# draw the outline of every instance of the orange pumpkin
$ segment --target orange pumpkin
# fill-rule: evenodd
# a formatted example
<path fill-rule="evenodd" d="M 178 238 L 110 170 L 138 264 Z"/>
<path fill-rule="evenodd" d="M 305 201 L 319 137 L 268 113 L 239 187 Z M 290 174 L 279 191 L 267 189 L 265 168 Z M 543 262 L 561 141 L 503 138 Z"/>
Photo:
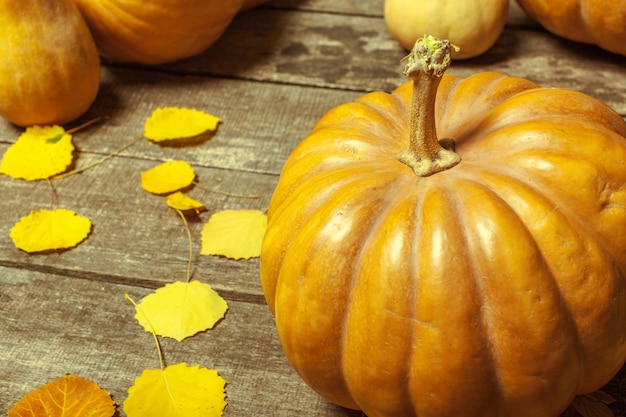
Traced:
<path fill-rule="evenodd" d="M 577 395 L 596 391 L 614 376 L 626 359 L 626 122 L 605 104 L 582 93 L 564 89 L 542 88 L 527 80 L 488 71 L 465 78 L 434 74 L 445 68 L 446 43 L 426 38 L 419 40 L 410 57 L 407 72 L 415 80 L 400 86 L 392 93 L 374 92 L 329 111 L 287 160 L 271 200 L 260 262 L 261 283 L 287 358 L 304 380 L 320 395 L 344 407 L 362 410 L 369 417 L 556 417 Z M 443 68 L 429 67 L 428 62 L 443 62 Z"/>
<path fill-rule="evenodd" d="M 0 0 L 0 99 L 0 116 L 20 126 L 55 124 L 64 124 L 77 118 L 87 111 L 95 99 L 99 88 L 100 76 L 100 62 L 97 50 L 86 23 L 71 0 Z"/>
<path fill-rule="evenodd" d="M 160 64 L 194 56 L 205 50 L 221 36 L 237 13 L 244 8 L 249 8 L 260 4 L 261 0 L 155 0 L 151 1 L 137 0 L 74 0 L 87 20 L 102 55 L 112 60 L 136 62 L 146 64 Z"/>
<path fill-rule="evenodd" d="M 559 36 L 575 41 L 594 44 L 602 48 L 615 53 L 626 55 L 626 0 L 559 0 L 548 2 L 544 0 L 517 0 L 522 9 L 532 18 L 538 22 L 549 31 Z"/>

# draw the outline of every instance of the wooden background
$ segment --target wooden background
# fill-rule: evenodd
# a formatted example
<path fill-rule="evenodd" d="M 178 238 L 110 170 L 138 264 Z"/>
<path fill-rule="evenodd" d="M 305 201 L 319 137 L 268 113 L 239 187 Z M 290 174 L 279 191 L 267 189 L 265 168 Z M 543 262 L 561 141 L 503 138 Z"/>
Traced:
<path fill-rule="evenodd" d="M 134 310 L 123 294 L 128 292 L 136 301 L 167 282 L 184 279 L 188 255 L 187 237 L 179 216 L 160 199 L 141 190 L 138 173 L 168 159 L 183 159 L 194 165 L 200 184 L 224 192 L 260 195 L 259 199 L 241 199 L 197 187 L 189 195 L 206 203 L 208 210 L 191 224 L 196 255 L 200 247 L 200 228 L 212 213 L 225 209 L 266 209 L 283 164 L 292 150 L 328 109 L 373 90 L 389 91 L 404 81 L 400 60 L 406 53 L 388 34 L 382 16 L 383 0 L 273 0 L 258 8 L 239 15 L 221 39 L 206 52 L 189 60 L 153 67 L 107 63 L 103 65 L 101 91 L 90 111 L 79 122 L 103 115 L 109 119 L 76 134 L 73 141 L 78 150 L 77 167 L 84 166 L 118 149 L 143 131 L 143 121 L 159 106 L 188 106 L 218 115 L 223 121 L 216 135 L 207 143 L 186 147 L 165 147 L 143 140 L 109 161 L 81 174 L 54 181 L 56 206 L 70 209 L 93 220 L 92 235 L 75 249 L 31 256 L 15 248 L 9 236 L 10 228 L 32 209 L 50 208 L 52 195 L 48 182 L 23 182 L 0 176 L 0 411 L 4 412 L 27 392 L 69 372 L 93 380 L 110 392 L 120 409 L 129 388 L 144 369 L 159 367 L 153 339 L 133 320 Z M 168 339 L 161 339 L 166 363 L 184 362 L 217 369 L 228 383 L 226 416 L 361 416 L 360 412 L 342 410 L 317 397 L 297 376 L 284 359 L 258 280 L 258 260 L 234 261 L 218 257 L 194 256 L 194 278 L 211 284 L 230 304 L 228 315 L 215 329 L 179 343 Z M 454 62 L 450 73 L 466 75 L 483 70 L 495 70 L 531 79 L 543 85 L 573 88 L 604 100 L 624 116 L 626 112 L 626 58 L 593 47 L 556 38 L 528 20 L 513 2 L 508 25 L 495 47 L 477 59 Z M 626 417 L 626 375 L 615 378 L 605 389 L 619 399 L 613 408 L 617 417 Z M 0 154 L 15 140 L 22 130 L 0 120 Z"/>

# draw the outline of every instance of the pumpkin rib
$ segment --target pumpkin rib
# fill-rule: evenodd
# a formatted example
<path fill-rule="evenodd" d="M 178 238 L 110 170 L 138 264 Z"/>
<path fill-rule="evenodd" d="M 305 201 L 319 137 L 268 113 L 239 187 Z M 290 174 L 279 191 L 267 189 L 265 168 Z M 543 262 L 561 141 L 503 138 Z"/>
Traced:
<path fill-rule="evenodd" d="M 511 202 L 511 198 L 519 198 L 522 189 L 526 190 L 540 199 L 544 201 L 545 206 L 552 206 L 556 207 L 552 211 L 547 207 L 545 211 L 555 214 L 555 210 L 562 213 L 562 218 L 574 220 L 568 223 L 567 227 L 560 227 L 551 232 L 547 232 L 528 228 L 545 260 L 546 266 L 551 269 L 558 263 L 554 258 L 548 259 L 541 236 L 553 236 L 557 230 L 568 230 L 574 226 L 577 230 L 576 235 L 585 236 L 582 247 L 590 248 L 595 246 L 602 257 L 600 264 L 604 264 L 607 259 L 612 259 L 614 256 L 598 234 L 593 231 L 586 222 L 562 204 L 554 202 L 539 185 L 525 182 L 509 176 L 505 177 L 499 181 L 499 185 L 508 187 L 512 190 L 507 192 L 498 192 L 498 196 L 504 200 L 520 217 L 520 221 L 527 226 L 534 223 L 529 218 L 521 217 L 521 215 Z M 558 278 L 553 269 L 552 276 L 563 302 L 564 307 L 574 323 L 579 347 L 579 351 L 586 353 L 580 355 L 580 363 L 583 367 L 580 373 L 581 378 L 577 395 L 587 393 L 600 388 L 606 381 L 596 382 L 597 378 L 592 378 L 588 375 L 593 374 L 595 365 L 589 368 L 589 364 L 585 364 L 582 357 L 589 358 L 593 355 L 581 340 L 590 338 L 583 338 L 578 330 L 582 326 L 581 319 L 573 312 L 583 310 L 585 297 L 572 297 L 571 290 L 568 294 L 564 293 L 563 282 L 573 282 L 573 277 Z M 614 281 L 618 286 L 612 286 L 607 290 L 607 294 L 622 294 L 623 298 L 626 291 L 623 280 L 617 277 Z M 615 326 L 615 331 L 603 336 L 607 339 L 619 335 L 619 326 Z M 582 253 L 580 256 L 571 256 L 575 258 L 589 258 Z M 570 287 L 577 288 L 583 286 L 571 284 Z M 488 179 L 489 175 L 483 174 L 482 179 Z M 599 362 L 599 357 L 597 361 L 592 360 L 587 362 L 595 363 Z M 522 201 L 528 201 L 529 197 L 525 196 Z M 588 269 L 595 271 L 598 266 Z M 618 314 L 603 313 L 611 316 Z M 591 285 L 591 288 L 596 288 L 596 285 Z M 493 186 L 489 188 L 494 190 Z M 583 384 L 585 380 L 587 385 Z"/>
<path fill-rule="evenodd" d="M 493 353 L 494 347 L 493 343 L 490 338 L 484 336 L 483 341 L 490 347 L 484 350 L 487 354 L 490 365 L 488 369 L 492 371 L 491 376 L 495 384 L 490 400 L 499 402 L 499 408 L 505 405 L 504 400 L 505 396 L 502 390 L 502 380 L 497 370 L 497 359 Z M 488 306 L 486 294 L 485 290 L 481 284 L 481 280 L 476 278 L 480 276 L 479 271 L 474 263 L 469 263 L 470 268 L 472 273 L 475 291 L 473 295 L 479 297 L 481 306 L 479 310 L 480 314 L 481 331 L 476 331 L 477 334 L 485 335 L 490 333 L 490 327 L 485 313 L 489 307 Z M 466 228 L 462 226 L 463 224 L 464 205 L 460 202 L 457 196 L 454 203 L 456 215 L 460 220 L 458 222 L 464 240 L 463 246 L 466 250 L 467 260 L 472 258 L 470 246 L 471 239 Z M 473 180 L 474 185 L 484 187 L 480 182 Z"/>
<path fill-rule="evenodd" d="M 545 110 L 539 106 L 530 104 L 537 101 L 537 95 L 545 97 L 545 89 L 537 89 L 524 91 L 513 96 L 489 110 L 475 125 L 473 129 L 459 123 L 464 132 L 461 138 L 456 134 L 457 148 L 460 152 L 469 146 L 479 149 L 490 148 L 492 142 L 489 138 L 501 141 L 500 137 L 507 132 L 513 132 L 517 130 L 528 136 L 537 127 L 543 127 L 552 126 L 552 130 L 544 130 L 545 136 L 549 137 L 552 142 L 555 138 L 553 126 L 557 124 L 572 130 L 577 127 L 592 131 L 601 131 L 603 135 L 610 134 L 614 136 L 616 132 L 626 134 L 626 126 L 621 118 L 616 113 L 609 118 L 602 106 L 578 106 L 576 111 L 563 112 L 555 114 L 546 114 Z M 571 94 L 561 98 L 552 93 L 553 99 L 572 104 Z M 510 140 L 502 143 L 504 149 L 509 149 L 520 144 L 520 141 L 512 144 Z M 528 140 L 529 147 L 536 146 L 536 138 L 532 141 Z M 553 149 L 553 144 L 546 144 L 546 149 Z M 510 108 L 515 108 L 517 112 L 511 113 Z"/>
<path fill-rule="evenodd" d="M 507 276 L 487 278 L 492 269 L 487 272 L 484 260 L 490 250 L 481 243 L 476 243 L 475 234 L 480 229 L 475 215 L 471 215 L 470 204 L 465 203 L 461 223 L 465 225 L 466 234 L 470 228 L 473 234 L 467 236 L 473 266 L 482 266 L 475 272 L 477 286 L 482 303 L 481 313 L 484 335 L 499 335 L 499 340 L 488 338 L 493 362 L 493 370 L 505 409 L 516 410 L 516 417 L 529 415 L 546 416 L 556 415 L 561 409 L 548 407 L 556 403 L 566 407 L 578 388 L 581 373 L 573 365 L 572 360 L 577 358 L 580 364 L 580 350 L 572 347 L 572 341 L 579 346 L 579 337 L 572 325 L 566 326 L 568 319 L 562 319 L 550 326 L 543 318 L 519 317 L 502 314 L 509 309 L 515 311 L 526 303 L 531 303 L 536 309 L 543 305 L 550 317 L 562 318 L 564 311 L 570 310 L 559 293 L 553 273 L 545 271 L 545 258 L 538 256 L 541 252 L 536 240 L 516 211 L 492 188 L 481 182 L 469 180 L 486 195 L 481 200 L 483 209 L 488 206 L 499 207 L 497 214 L 491 214 L 491 220 L 500 219 L 508 225 L 517 224 L 516 236 L 526 235 L 524 247 L 531 250 L 517 254 L 523 257 L 508 259 L 514 266 L 503 268 L 513 274 L 519 261 L 528 271 L 524 276 L 514 275 L 523 280 L 509 288 L 502 279 Z M 553 353 L 545 345 L 563 338 L 562 334 L 569 334 L 565 342 L 559 343 L 571 353 L 560 352 L 561 364 L 553 364 L 555 373 L 561 376 L 568 373 L 576 374 L 578 378 L 569 378 L 570 386 L 559 390 L 555 385 L 559 378 L 551 382 L 545 377 L 551 373 L 547 366 L 553 362 L 549 359 Z M 525 395 L 536 397 L 543 396 L 546 401 L 531 408 L 526 404 Z M 516 374 L 518 368 L 507 369 L 503 364 L 515 365 L 525 370 L 535 369 L 535 374 Z M 520 392 L 513 387 L 518 379 L 525 380 L 526 393 Z M 494 227 L 494 222 L 488 232 L 501 238 L 503 227 Z M 489 279 L 498 281 L 497 290 L 489 290 Z M 533 301 L 535 296 L 541 298 L 543 304 Z M 515 297 L 511 298 L 505 295 L 514 290 Z M 515 357 L 524 361 L 516 365 Z M 523 288 L 527 288 L 523 294 L 516 293 Z M 505 221 L 502 210 L 508 213 Z M 502 387 L 509 387 L 509 391 L 502 391 Z M 470 182 L 464 182 L 464 190 Z M 538 279 L 534 273 L 541 273 Z M 548 334 L 543 331 L 552 328 Z M 487 245 L 494 244 L 486 240 Z M 509 337 L 501 335 L 511 333 Z M 565 327 L 571 331 L 564 332 Z M 543 285 L 535 286 L 535 282 Z M 498 301 L 502 296 L 506 299 Z M 507 329 L 513 325 L 513 330 Z M 534 378 L 540 378 L 533 383 Z M 517 219 L 512 223 L 511 218 Z M 504 247 L 497 250 L 504 251 Z"/>
<path fill-rule="evenodd" d="M 342 205 L 342 199 L 338 195 L 344 193 L 343 199 L 350 199 L 355 197 L 356 193 L 347 193 L 346 189 L 351 189 L 368 194 L 372 192 L 369 180 L 370 172 L 364 171 L 363 175 L 339 176 L 345 181 L 338 181 L 339 185 L 334 187 L 333 192 L 321 200 L 317 209 L 307 213 L 301 220 L 302 224 L 293 234 L 291 239 L 283 248 L 284 255 L 283 264 L 288 264 L 290 258 L 303 256 L 310 260 L 307 254 L 317 254 L 322 250 L 319 246 L 327 243 L 320 236 L 325 233 L 315 233 L 315 239 L 321 243 L 308 242 L 309 250 L 304 254 L 291 248 L 297 247 L 302 239 L 307 240 L 308 232 L 311 228 L 317 229 L 333 228 L 336 218 L 329 214 L 337 211 Z M 284 288 L 287 284 L 286 282 L 295 279 L 292 273 L 281 269 L 278 275 L 276 288 Z M 290 204 L 281 205 L 288 214 L 291 207 L 298 205 L 298 201 L 303 197 L 295 190 L 294 195 L 298 196 L 290 200 Z M 277 318 L 283 317 L 280 304 L 281 295 L 279 290 L 276 294 L 275 313 Z M 293 341 L 285 340 L 285 350 L 292 361 L 293 359 L 289 354 L 289 346 L 293 343 L 304 342 L 300 337 Z M 282 223 L 280 213 L 275 211 L 270 218 L 271 224 Z M 326 174 L 324 178 L 318 179 L 320 184 L 326 183 L 337 175 Z M 307 365 L 300 364 L 300 370 L 304 380 L 310 381 L 306 370 L 302 369 Z M 355 408 L 356 405 L 345 402 L 345 398 L 337 399 L 343 406 Z M 323 393 L 333 397 L 337 396 L 338 387 L 334 387 L 334 392 Z M 335 313 L 336 317 L 345 317 L 345 313 Z M 385 195 L 385 189 L 380 187 L 380 195 Z M 346 218 L 351 217 L 346 213 L 339 217 Z M 334 202 L 330 208 L 327 202 L 330 200 Z M 337 233 L 332 234 L 333 239 L 338 239 Z M 344 210 L 349 210 L 354 207 L 346 206 Z M 338 345 L 334 350 L 341 351 Z M 355 210 L 363 210 L 363 208 L 356 207 Z M 282 334 L 283 340 L 288 338 Z M 338 375 L 334 380 L 341 379 Z M 293 318 L 293 311 L 289 316 Z M 324 263 L 323 258 L 319 262 Z M 345 307 L 341 311 L 347 311 Z M 307 182 L 308 187 L 312 184 Z M 342 396 L 347 397 L 348 393 Z"/>
<path fill-rule="evenodd" d="M 558 201 L 554 201 L 560 193 L 558 187 L 551 186 L 545 179 L 549 179 L 551 175 L 531 170 L 526 167 L 520 169 L 520 166 L 505 165 L 497 169 L 492 166 L 480 172 L 475 174 L 483 179 L 490 175 L 498 175 L 506 179 L 503 183 L 518 184 L 523 187 L 532 191 L 534 195 L 550 202 L 554 207 L 553 211 L 559 210 L 564 212 L 566 217 L 573 220 L 583 232 L 589 235 L 591 241 L 602 242 L 601 246 L 608 256 L 615 257 L 605 242 L 603 236 L 591 228 L 587 222 L 579 215 L 565 204 L 563 200 L 567 199 L 571 199 L 571 196 L 563 196 Z M 571 154 L 564 152 L 552 152 L 556 155 L 569 159 Z M 502 194 L 497 192 L 497 195 L 509 204 L 509 201 Z M 596 167 L 590 160 L 584 159 L 589 166 Z M 533 178 L 533 181 L 528 181 L 529 176 Z M 542 178 L 545 180 L 540 182 L 536 180 Z"/>
<path fill-rule="evenodd" d="M 437 131 L 440 137 L 450 138 L 456 141 L 458 151 L 462 149 L 466 137 L 474 137 L 476 132 L 481 132 L 487 122 L 495 120 L 501 124 L 501 119 L 495 116 L 500 108 L 506 113 L 511 107 L 511 99 L 539 85 L 519 77 L 512 77 L 496 72 L 487 72 L 474 74 L 464 79 L 456 76 L 444 75 L 437 93 L 437 105 L 435 111 L 437 118 Z M 517 116 L 512 122 L 519 121 Z M 472 109 L 471 113 L 466 109 Z M 410 95 L 406 100 L 410 100 Z"/>
<path fill-rule="evenodd" d="M 279 265 L 284 264 L 283 260 L 304 224 L 310 219 L 324 202 L 339 192 L 346 185 L 341 181 L 332 181 L 333 175 L 329 172 L 309 177 L 304 181 L 286 188 L 285 198 L 273 199 L 274 203 L 279 200 L 280 204 L 270 204 L 268 211 L 268 225 L 277 223 L 284 226 L 273 229 L 268 228 L 270 234 L 274 230 L 280 230 L 284 227 L 295 232 L 289 235 L 278 235 L 289 239 L 280 242 L 282 257 L 272 261 Z M 275 305 L 276 289 L 280 285 L 280 270 L 277 279 L 264 279 L 263 274 L 261 277 L 265 295 L 271 311 L 274 312 Z M 299 210 L 293 210 L 292 206 L 297 206 L 302 198 L 302 190 L 310 188 L 317 190 L 324 189 L 324 193 L 319 193 L 314 201 L 307 200 L 308 209 L 306 213 Z M 358 180 L 357 176 L 343 176 L 346 183 Z M 289 171 L 283 171 L 282 177 L 284 182 L 285 175 Z M 260 262 L 265 263 L 266 257 L 262 257 Z M 275 285 L 267 287 L 270 282 Z M 267 239 L 274 236 L 267 235 Z M 271 249 L 266 246 L 266 250 Z M 286 215 L 289 219 L 285 220 Z"/>
<path fill-rule="evenodd" d="M 350 332 L 352 321 L 356 313 L 361 311 L 360 305 L 363 299 L 362 295 L 377 297 L 378 290 L 370 291 L 361 289 L 369 283 L 365 276 L 370 275 L 369 268 L 363 266 L 373 263 L 372 267 L 377 269 L 379 264 L 387 264 L 382 258 L 378 250 L 382 228 L 388 226 L 387 221 L 389 215 L 397 210 L 400 205 L 407 201 L 414 202 L 414 197 L 409 195 L 402 201 L 388 197 L 394 194 L 394 190 L 403 189 L 403 181 L 395 180 L 378 186 L 381 190 L 381 198 L 375 206 L 368 202 L 363 201 L 361 205 L 367 204 L 369 213 L 376 213 L 375 221 L 369 225 L 367 229 L 361 229 L 360 235 L 366 237 L 361 241 L 361 248 L 354 258 L 352 272 L 347 288 L 346 305 L 346 312 L 343 322 L 342 338 L 339 342 L 342 354 L 343 372 L 348 388 L 353 399 L 360 409 L 368 409 L 367 402 L 371 401 L 372 393 L 368 392 L 364 393 L 359 391 L 363 376 L 354 372 L 360 369 L 351 365 L 351 359 L 361 360 L 369 360 L 354 353 L 363 351 L 363 344 L 369 344 L 367 340 L 361 342 L 362 334 Z M 386 379 L 378 385 L 380 387 L 376 395 L 389 395 L 392 391 L 396 401 L 404 400 L 404 395 L 398 393 L 397 389 L 402 389 L 409 395 L 407 384 L 399 383 L 396 389 L 392 389 L 391 384 L 396 378 Z M 395 314 L 400 318 L 404 318 L 403 314 L 398 314 L 389 308 L 398 306 L 388 306 L 381 314 Z M 380 323 L 368 315 L 369 327 L 380 328 Z M 410 359 L 410 350 L 403 362 L 405 365 Z M 385 360 L 390 360 L 396 362 L 395 358 L 383 355 Z M 379 363 L 372 363 L 372 367 L 378 367 Z M 395 281 L 399 274 L 395 275 L 391 280 Z M 416 320 L 409 314 L 408 320 Z M 412 403 L 406 410 L 413 409 Z M 411 338 L 411 335 L 404 334 L 404 337 Z M 415 291 L 408 290 L 409 295 Z M 375 355 L 382 352 L 371 352 Z M 368 306 L 371 301 L 365 301 Z M 355 320 L 360 321 L 360 316 Z M 414 299 L 414 295 L 408 297 Z M 398 355 L 397 350 L 394 355 Z"/>
<path fill-rule="evenodd" d="M 618 246 L 613 241 L 618 237 L 611 231 L 605 231 L 589 224 L 589 216 L 593 213 L 603 213 L 603 207 L 612 208 L 608 202 L 613 201 L 613 195 L 626 185 L 626 175 L 620 172 L 621 166 L 620 161 L 626 160 L 626 152 L 620 144 L 624 138 L 606 131 L 604 127 L 579 124 L 577 131 L 580 136 L 587 138 L 585 144 L 572 142 L 572 144 L 547 142 L 539 148 L 536 140 L 526 145 L 516 142 L 512 144 L 522 151 L 512 154 L 504 148 L 495 152 L 489 144 L 491 156 L 495 160 L 507 161 L 498 169 L 518 181 L 528 183 L 527 178 L 532 178 L 535 189 L 550 189 L 550 199 L 557 201 L 559 206 L 568 208 L 572 200 L 578 201 L 575 214 L 570 208 L 570 216 L 578 218 L 578 223 L 594 229 L 593 235 L 605 245 L 614 258 L 620 260 L 620 254 L 614 249 Z M 563 193 L 560 181 L 569 180 L 578 182 L 579 187 L 570 187 L 568 193 Z M 549 125 L 552 129 L 571 124 L 550 121 Z M 599 153 L 604 153 L 604 163 L 598 166 L 595 156 Z M 520 130 L 524 132 L 532 132 L 531 125 L 522 125 Z M 513 134 L 508 132 L 497 132 L 495 136 L 501 133 L 514 140 Z M 624 182 L 614 184 L 613 179 L 622 177 Z M 596 196 L 592 200 L 587 197 L 592 190 Z M 569 166 L 566 172 L 555 168 Z M 545 132 L 537 131 L 541 134 L 550 135 L 548 128 Z M 612 171 L 607 171 L 607 167 L 612 167 Z M 485 137 L 485 143 L 490 139 Z"/>
<path fill-rule="evenodd" d="M 494 398 L 493 392 L 485 390 L 492 395 L 486 395 L 479 401 L 479 393 L 473 391 L 473 386 L 464 392 L 454 382 L 459 379 L 466 379 L 478 383 L 484 380 L 471 367 L 472 363 L 465 360 L 464 355 L 458 356 L 458 352 L 452 351 L 442 357 L 442 352 L 432 356 L 430 351 L 424 351 L 422 356 L 431 356 L 437 361 L 429 366 L 438 365 L 438 369 L 432 372 L 412 366 L 408 366 L 408 374 L 418 376 L 423 379 L 421 387 L 413 377 L 410 382 L 417 397 L 413 398 L 418 415 L 429 414 L 431 409 L 438 409 L 442 407 L 457 407 L 448 409 L 450 415 L 458 415 L 459 413 L 475 411 L 477 415 L 486 415 L 480 410 L 491 409 L 495 401 L 499 400 Z M 418 255 L 429 253 L 429 258 L 435 256 L 438 262 L 442 261 L 441 256 L 437 254 L 446 243 L 440 241 L 438 247 L 432 248 L 430 242 L 438 240 L 435 236 L 455 230 L 463 230 L 462 221 L 463 205 L 459 201 L 457 188 L 451 185 L 440 189 L 440 184 L 433 185 L 429 195 L 426 191 L 421 200 L 429 202 L 428 208 L 422 204 L 414 228 L 422 232 L 414 235 L 415 245 L 415 259 L 422 258 Z M 469 332 L 464 340 L 469 340 L 470 344 L 464 345 L 461 341 L 461 346 L 475 345 L 476 353 L 483 351 L 481 343 L 475 340 L 484 334 L 472 326 L 472 316 L 476 316 L 476 308 L 470 307 L 468 311 L 462 310 L 452 316 L 448 321 L 456 321 L 463 322 L 453 334 L 441 338 L 445 340 L 451 337 L 459 343 L 459 330 Z M 457 283 L 447 291 L 457 294 L 446 301 L 446 310 L 458 310 L 456 300 L 468 299 L 475 300 L 466 290 L 478 291 L 476 278 L 463 278 L 465 274 L 461 273 L 453 280 Z M 419 277 L 416 281 L 428 285 L 416 293 L 416 297 L 428 297 L 428 294 L 437 293 L 437 287 L 443 286 L 430 284 L 434 276 L 430 271 L 438 271 L 439 267 L 430 260 L 425 264 L 423 259 L 421 264 L 415 264 L 412 276 Z M 460 236 L 449 238 L 454 240 L 454 244 L 449 246 L 445 251 L 456 259 L 464 259 L 469 256 L 466 233 Z M 459 396 L 473 397 L 472 405 L 478 402 L 476 410 L 468 410 L 468 403 L 462 409 L 456 406 L 455 398 Z M 429 388 L 428 379 L 431 374 L 443 376 L 449 381 L 443 380 L 437 384 L 435 389 Z M 447 220 L 434 224 L 430 219 L 432 211 L 446 211 L 442 214 Z M 433 407 L 432 400 L 425 392 L 432 391 L 441 396 L 443 391 L 447 397 L 441 398 Z M 500 385 L 495 383 L 496 378 L 487 376 L 487 382 L 491 381 L 496 389 Z M 489 370 L 493 368 L 493 359 L 489 358 L 485 364 Z M 460 285 L 463 281 L 468 282 L 472 289 L 468 289 Z M 433 301 L 429 304 L 423 305 L 421 309 L 427 309 L 437 302 Z M 442 323 L 439 327 L 443 330 L 450 323 Z M 433 208 L 433 198 L 439 201 Z M 470 268 L 474 265 L 458 262 Z M 432 210 L 438 207 L 445 208 L 445 210 Z M 413 356 L 417 355 L 418 351 L 414 349 Z M 439 291 L 446 291 L 444 287 Z M 444 270 L 439 274 L 445 274 Z M 428 333 L 425 337 L 428 341 Z"/>

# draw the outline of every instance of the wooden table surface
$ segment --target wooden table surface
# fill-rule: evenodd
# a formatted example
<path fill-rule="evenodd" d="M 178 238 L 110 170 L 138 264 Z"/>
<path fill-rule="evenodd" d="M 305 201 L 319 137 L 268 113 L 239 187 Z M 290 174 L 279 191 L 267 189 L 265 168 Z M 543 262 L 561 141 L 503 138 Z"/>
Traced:
<path fill-rule="evenodd" d="M 282 166 L 291 151 L 328 109 L 374 90 L 389 91 L 404 81 L 400 60 L 406 53 L 388 34 L 382 16 L 383 0 L 271 0 L 267 4 L 238 16 L 221 39 L 205 53 L 191 59 L 156 67 L 104 63 L 100 93 L 90 111 L 75 124 L 101 115 L 109 118 L 74 135 L 78 168 L 115 151 L 143 131 L 143 122 L 157 106 L 190 106 L 219 116 L 223 121 L 214 137 L 205 143 L 183 147 L 160 146 L 145 140 L 84 173 L 53 181 L 57 207 L 65 207 L 91 219 L 95 227 L 88 239 L 72 250 L 30 255 L 16 248 L 8 235 L 13 225 L 31 210 L 51 207 L 51 187 L 47 181 L 27 182 L 0 176 L 0 411 L 4 412 L 27 392 L 69 372 L 93 380 L 110 393 L 119 406 L 118 416 L 125 416 L 121 406 L 133 381 L 145 368 L 159 368 L 153 338 L 135 323 L 133 306 L 123 296 L 128 292 L 136 301 L 166 283 L 185 279 L 188 256 L 187 236 L 177 212 L 166 208 L 161 199 L 142 191 L 138 173 L 166 160 L 183 159 L 192 164 L 202 184 L 223 192 L 260 195 L 259 199 L 243 199 L 197 187 L 189 195 L 204 202 L 208 209 L 189 225 L 194 239 L 193 278 L 210 284 L 230 303 L 226 318 L 214 329 L 181 342 L 161 338 L 166 363 L 186 362 L 218 370 L 228 383 L 226 416 L 358 416 L 362 413 L 338 408 L 321 399 L 304 384 L 286 362 L 258 281 L 258 259 L 239 261 L 199 255 L 201 226 L 211 214 L 224 209 L 266 209 Z M 595 47 L 570 42 L 551 35 L 530 22 L 513 2 L 507 27 L 495 47 L 477 59 L 454 62 L 449 73 L 464 75 L 483 70 L 494 70 L 531 79 L 543 85 L 574 88 L 601 99 L 626 116 L 626 57 L 610 54 Z M 619 400 L 612 406 L 616 416 L 626 416 L 626 372 L 605 388 Z M 15 140 L 23 130 L 0 120 L 0 154 Z"/>

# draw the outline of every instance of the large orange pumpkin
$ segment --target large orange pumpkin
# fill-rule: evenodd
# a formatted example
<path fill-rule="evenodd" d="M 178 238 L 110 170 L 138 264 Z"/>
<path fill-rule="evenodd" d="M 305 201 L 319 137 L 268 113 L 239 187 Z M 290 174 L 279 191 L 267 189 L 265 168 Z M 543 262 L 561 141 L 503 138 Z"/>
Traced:
<path fill-rule="evenodd" d="M 626 0 L 516 0 L 525 12 L 549 31 L 559 36 L 575 41 L 593 44 L 612 52 L 626 55 Z"/>
<path fill-rule="evenodd" d="M 81 0 L 74 0 L 90 26 L 95 40 L 103 56 L 113 60 L 136 62 L 146 64 L 160 64 L 194 56 L 211 46 L 223 33 L 239 11 L 256 6 L 264 0 Z"/>
<path fill-rule="evenodd" d="M 626 122 L 600 100 L 566 89 L 542 88 L 527 80 L 490 72 L 465 77 L 431 75 L 419 69 L 422 52 L 426 61 L 436 61 L 441 52 L 436 41 L 426 37 L 417 43 L 406 71 L 416 79 L 391 93 L 375 92 L 329 111 L 286 161 L 268 211 L 269 220 L 261 255 L 260 271 L 263 289 L 287 358 L 304 380 L 318 393 L 340 406 L 362 410 L 370 417 L 556 417 L 578 395 L 598 390 L 618 372 L 626 357 Z"/>

